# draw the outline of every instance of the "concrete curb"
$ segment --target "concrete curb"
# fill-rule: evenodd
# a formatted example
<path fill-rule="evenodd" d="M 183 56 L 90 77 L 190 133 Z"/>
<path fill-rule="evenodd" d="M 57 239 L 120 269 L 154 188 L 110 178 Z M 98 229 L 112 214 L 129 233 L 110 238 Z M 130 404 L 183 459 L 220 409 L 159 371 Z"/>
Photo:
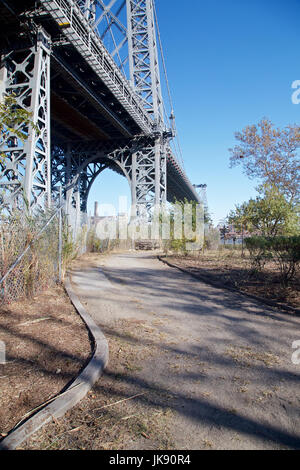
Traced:
<path fill-rule="evenodd" d="M 296 316 L 300 316 L 300 309 L 284 305 L 279 304 L 274 301 L 268 299 L 262 298 L 253 294 L 249 294 L 229 286 L 223 285 L 222 283 L 211 281 L 210 279 L 206 279 L 205 276 L 199 275 L 192 273 L 186 269 L 174 265 L 162 257 L 163 256 L 158 255 L 158 259 L 162 262 L 170 267 L 175 268 L 191 276 L 196 279 L 201 281 L 214 287 L 228 290 L 232 292 L 240 294 L 275 308 L 280 310 L 284 310 L 289 312 Z"/>
<path fill-rule="evenodd" d="M 92 358 L 88 364 L 75 380 L 70 384 L 64 392 L 43 408 L 15 429 L 10 432 L 0 443 L 0 450 L 13 450 L 43 426 L 52 421 L 53 418 L 58 418 L 62 416 L 82 399 L 92 387 L 101 375 L 108 362 L 108 356 L 109 354 L 107 341 L 101 330 L 92 319 L 84 308 L 76 295 L 73 291 L 71 285 L 70 280 L 66 278 L 65 288 L 70 299 L 73 305 L 86 325 L 93 339 L 95 347 Z"/>

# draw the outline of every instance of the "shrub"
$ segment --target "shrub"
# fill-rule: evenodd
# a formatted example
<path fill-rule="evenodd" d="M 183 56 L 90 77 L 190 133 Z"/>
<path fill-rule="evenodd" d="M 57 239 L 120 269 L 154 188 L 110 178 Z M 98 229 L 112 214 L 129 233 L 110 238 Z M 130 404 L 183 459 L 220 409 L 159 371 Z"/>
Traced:
<path fill-rule="evenodd" d="M 57 273 L 58 245 L 58 228 L 57 221 L 53 220 L 49 225 L 45 225 L 53 214 L 50 210 L 43 213 L 37 212 L 32 216 L 15 208 L 10 215 L 2 215 L 0 219 L 0 278 L 10 271 L 6 278 L 1 284 L 0 302 L 16 300 L 25 296 L 32 296 L 41 289 L 48 287 L 56 279 Z M 21 254 L 22 256 L 25 250 L 24 255 L 12 270 L 10 269 Z M 44 230 L 38 238 L 36 238 L 40 231 L 45 226 Z"/>
<path fill-rule="evenodd" d="M 219 229 L 212 227 L 205 227 L 204 238 L 204 249 L 211 250 L 216 250 L 219 248 L 220 242 L 220 233 Z"/>
<path fill-rule="evenodd" d="M 285 237 L 277 237 L 269 242 L 272 253 L 273 258 L 276 262 L 279 267 L 281 275 L 281 281 L 284 286 L 287 286 L 289 282 L 294 278 L 297 269 L 300 262 L 300 236 L 289 237 Z"/>
<path fill-rule="evenodd" d="M 245 239 L 245 245 L 249 252 L 250 256 L 251 264 L 253 272 L 261 272 L 263 269 L 270 256 L 267 249 L 267 239 L 264 237 L 256 236 Z"/>
<path fill-rule="evenodd" d="M 280 280 L 283 286 L 287 286 L 289 282 L 293 279 L 295 275 L 300 262 L 300 236 L 287 237 L 285 236 L 281 236 L 277 237 L 253 237 L 245 239 L 246 246 L 249 251 L 253 269 L 261 271 L 267 261 L 272 260 L 275 262 L 278 267 L 280 274 Z"/>

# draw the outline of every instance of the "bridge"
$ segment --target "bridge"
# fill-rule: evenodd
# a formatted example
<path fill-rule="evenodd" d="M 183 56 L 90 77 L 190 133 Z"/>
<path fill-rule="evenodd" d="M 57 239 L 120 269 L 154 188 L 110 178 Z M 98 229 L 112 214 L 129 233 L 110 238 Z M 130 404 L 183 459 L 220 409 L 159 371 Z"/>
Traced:
<path fill-rule="evenodd" d="M 20 129 L 26 137 L 24 141 L 11 132 L 1 145 L 0 149 L 7 157 L 0 165 L 0 187 L 2 202 L 5 206 L 18 205 L 25 195 L 32 210 L 50 204 L 54 188 L 63 186 L 68 203 L 78 203 L 83 211 L 87 211 L 87 200 L 91 186 L 102 171 L 109 168 L 126 177 L 131 189 L 132 203 L 137 215 L 145 206 L 149 211 L 153 205 L 185 199 L 199 201 L 199 196 L 186 174 L 171 145 L 175 133 L 172 119 L 168 122 L 162 96 L 159 57 L 160 38 L 154 0 L 0 0 L 0 43 L 1 53 L 0 76 L 0 95 L 14 93 L 19 107 L 30 111 L 37 126 L 24 126 Z"/>

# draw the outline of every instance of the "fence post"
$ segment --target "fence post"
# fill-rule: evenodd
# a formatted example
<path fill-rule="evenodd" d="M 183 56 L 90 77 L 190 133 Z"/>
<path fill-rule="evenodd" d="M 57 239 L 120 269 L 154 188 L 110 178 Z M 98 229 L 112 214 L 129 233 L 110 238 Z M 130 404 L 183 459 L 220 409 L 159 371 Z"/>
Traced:
<path fill-rule="evenodd" d="M 80 231 L 81 222 L 80 218 L 81 214 L 80 207 L 80 196 L 79 187 L 78 190 L 76 193 L 75 199 L 76 203 L 76 210 L 75 221 L 76 219 L 75 226 L 75 233 L 74 240 L 76 244 L 78 236 L 78 235 Z"/>
<path fill-rule="evenodd" d="M 59 240 L 58 253 L 58 277 L 60 284 L 62 281 L 62 206 L 62 188 L 60 185 L 59 190 L 59 207 L 60 205 L 59 214 L 59 232 L 58 236 Z"/>

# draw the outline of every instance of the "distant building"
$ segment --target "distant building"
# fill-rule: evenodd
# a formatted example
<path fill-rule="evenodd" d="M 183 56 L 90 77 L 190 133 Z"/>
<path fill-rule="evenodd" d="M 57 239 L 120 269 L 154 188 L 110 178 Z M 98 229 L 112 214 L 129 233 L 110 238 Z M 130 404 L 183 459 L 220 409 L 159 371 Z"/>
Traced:
<path fill-rule="evenodd" d="M 220 224 L 216 227 L 219 229 L 220 233 L 220 237 L 223 244 L 228 245 L 242 244 L 243 239 L 248 238 L 254 235 L 254 233 L 251 233 L 246 230 L 243 233 L 239 231 L 236 231 L 234 225 L 229 224 L 225 226 L 226 228 L 224 231 L 224 224 Z M 225 244 L 224 241 L 224 235 L 225 237 Z"/>
<path fill-rule="evenodd" d="M 117 221 L 123 223 L 128 223 L 128 217 L 127 213 L 119 213 L 118 216 L 99 216 L 99 204 L 96 200 L 94 207 L 94 214 L 91 218 L 91 224 L 96 226 L 98 222 L 103 221 L 111 222 L 112 221 Z"/>
<path fill-rule="evenodd" d="M 99 222 L 105 220 L 109 221 L 113 220 L 117 220 L 115 216 L 99 216 L 99 204 L 96 200 L 94 207 L 94 214 L 91 218 L 91 221 L 92 225 L 96 225 Z"/>

